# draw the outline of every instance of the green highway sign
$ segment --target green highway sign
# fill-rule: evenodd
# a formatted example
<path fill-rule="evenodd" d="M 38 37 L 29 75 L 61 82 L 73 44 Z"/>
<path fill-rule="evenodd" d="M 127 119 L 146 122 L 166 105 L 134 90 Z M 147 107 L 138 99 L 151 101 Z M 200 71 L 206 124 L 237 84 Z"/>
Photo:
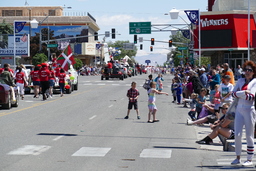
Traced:
<path fill-rule="evenodd" d="M 178 55 L 178 58 L 183 58 L 183 55 Z"/>
<path fill-rule="evenodd" d="M 178 50 L 187 50 L 189 48 L 187 47 L 178 47 Z"/>
<path fill-rule="evenodd" d="M 129 22 L 129 34 L 151 34 L 151 22 Z"/>
<path fill-rule="evenodd" d="M 47 48 L 54 48 L 58 47 L 58 44 L 47 44 Z"/>

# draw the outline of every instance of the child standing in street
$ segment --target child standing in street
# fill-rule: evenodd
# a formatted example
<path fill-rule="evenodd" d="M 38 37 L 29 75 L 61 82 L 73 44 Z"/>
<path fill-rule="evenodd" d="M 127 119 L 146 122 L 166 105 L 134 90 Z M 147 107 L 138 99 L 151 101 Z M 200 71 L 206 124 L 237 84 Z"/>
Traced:
<path fill-rule="evenodd" d="M 127 96 L 129 101 L 128 106 L 127 117 L 126 115 L 124 119 L 128 119 L 129 117 L 130 110 L 131 110 L 133 106 L 137 113 L 137 119 L 140 119 L 139 113 L 137 100 L 139 96 L 139 92 L 136 88 L 136 82 L 132 82 L 131 84 L 131 88 L 127 91 Z"/>
<path fill-rule="evenodd" d="M 177 104 L 180 105 L 181 103 L 182 89 L 182 85 L 183 84 L 179 83 L 177 88 L 174 90 L 176 90 Z"/>
<path fill-rule="evenodd" d="M 172 79 L 171 92 L 172 90 L 173 99 L 172 103 L 175 103 L 177 98 L 177 93 L 176 89 L 178 86 L 178 84 L 176 80 L 174 79 Z"/>
<path fill-rule="evenodd" d="M 156 99 L 156 97 L 155 99 L 156 94 L 164 94 L 168 95 L 169 94 L 165 92 L 161 92 L 157 90 L 156 89 L 156 82 L 151 82 L 150 85 L 151 89 L 149 89 L 148 94 L 149 94 L 148 99 L 148 106 L 149 110 L 148 117 L 148 123 L 159 122 L 158 118 L 157 120 L 156 118 L 156 114 L 157 108 L 155 103 Z M 151 120 L 151 113 L 153 116 L 153 120 Z"/>

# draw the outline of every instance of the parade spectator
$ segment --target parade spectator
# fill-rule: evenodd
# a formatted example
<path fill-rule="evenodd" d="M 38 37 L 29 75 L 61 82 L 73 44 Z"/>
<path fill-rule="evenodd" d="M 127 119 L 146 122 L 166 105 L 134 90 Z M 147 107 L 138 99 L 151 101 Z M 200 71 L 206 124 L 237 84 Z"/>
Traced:
<path fill-rule="evenodd" d="M 148 91 L 150 88 L 150 83 L 153 82 L 153 76 L 151 74 L 148 76 L 148 80 L 145 81 L 145 86 L 146 84 L 145 89 Z"/>
<path fill-rule="evenodd" d="M 242 78 L 242 74 L 243 70 L 239 64 L 236 69 L 235 67 L 235 80 L 237 80 L 241 78 Z"/>
<path fill-rule="evenodd" d="M 179 106 L 181 103 L 182 89 L 182 84 L 180 83 L 177 84 L 179 85 L 175 88 L 173 89 L 176 91 L 177 103 Z"/>
<path fill-rule="evenodd" d="M 215 85 L 215 86 L 213 98 L 214 108 L 214 113 L 218 113 L 219 111 L 219 109 L 221 105 L 221 93 L 219 87 L 220 89 L 220 85 L 218 84 Z"/>
<path fill-rule="evenodd" d="M 222 117 L 221 119 L 220 114 L 221 113 L 217 112 L 215 114 L 214 106 L 206 104 L 203 105 L 203 106 L 206 110 L 208 114 L 208 115 L 201 118 L 197 120 L 193 120 L 195 121 L 188 119 L 187 120 L 187 125 L 193 125 L 206 123 L 210 123 L 214 124 L 215 122 L 220 120 L 224 118 Z M 226 114 L 224 113 L 223 112 L 222 110 L 222 113 L 223 114 Z M 226 105 L 230 106 L 227 104 L 226 104 Z"/>
<path fill-rule="evenodd" d="M 201 77 L 199 77 L 202 84 L 205 89 L 207 86 L 208 80 L 207 76 L 205 72 L 205 68 L 200 68 L 202 69 L 199 69 L 201 75 L 199 76 Z"/>
<path fill-rule="evenodd" d="M 64 89 L 65 83 L 66 74 L 63 68 L 62 69 L 61 67 L 60 72 L 58 76 L 59 80 L 60 91 L 61 95 L 60 96 L 62 97 L 64 93 Z"/>
<path fill-rule="evenodd" d="M 212 125 L 210 126 L 213 131 L 208 135 L 204 138 L 202 140 L 196 141 L 196 143 L 201 144 L 212 144 L 213 142 L 212 140 L 218 136 L 219 135 L 221 135 L 228 139 L 234 139 L 234 117 L 229 114 L 226 114 L 227 110 L 228 110 L 229 106 L 228 104 L 224 104 L 221 108 L 223 115 L 223 117 L 221 118 Z"/>
<path fill-rule="evenodd" d="M 200 80 L 196 75 L 196 72 L 192 70 L 188 72 L 190 73 L 189 74 L 190 76 L 189 81 L 191 81 L 193 86 L 193 92 L 199 94 L 200 94 L 200 92 L 203 87 L 203 86 Z"/>
<path fill-rule="evenodd" d="M 199 94 L 193 93 L 191 95 L 191 99 L 184 99 L 184 103 L 188 102 L 190 105 L 190 112 L 189 110 L 188 114 L 193 122 L 194 121 L 196 120 L 196 106 L 198 95 Z"/>
<path fill-rule="evenodd" d="M 8 64 L 4 64 L 4 70 L 1 74 L 0 77 L 1 75 L 1 77 L 7 85 L 12 86 L 14 86 L 14 79 L 12 73 L 10 71 L 10 65 Z"/>
<path fill-rule="evenodd" d="M 254 163 L 252 163 L 252 159 L 254 154 L 254 131 L 255 119 L 256 115 L 254 105 L 254 101 L 256 89 L 256 78 L 255 80 L 256 72 L 256 66 L 254 62 L 252 61 L 248 61 L 243 64 L 243 69 L 245 78 L 240 78 L 237 82 L 233 90 L 232 96 L 238 99 L 238 101 L 235 113 L 235 145 L 236 159 L 230 164 L 240 164 L 241 162 L 240 156 L 241 156 L 242 141 L 243 127 L 245 126 L 246 137 L 247 145 L 247 159 L 243 164 L 243 166 L 250 166 Z"/>
<path fill-rule="evenodd" d="M 124 119 L 128 119 L 129 117 L 130 111 L 132 108 L 133 106 L 136 111 L 137 115 L 137 119 L 141 119 L 140 118 L 138 107 L 138 103 L 137 100 L 140 94 L 138 90 L 136 88 L 136 82 L 132 82 L 131 84 L 131 88 L 127 91 L 127 95 L 129 102 L 128 101 L 128 106 L 127 117 L 126 115 Z"/>
<path fill-rule="evenodd" d="M 157 74 L 159 75 L 154 79 L 154 82 L 158 83 L 157 84 L 156 89 L 159 90 L 160 83 L 160 79 L 162 81 L 164 81 L 163 76 L 161 74 Z"/>
<path fill-rule="evenodd" d="M 235 81 L 234 76 L 232 69 L 229 68 L 229 64 L 228 63 L 224 63 L 223 66 L 224 70 L 222 72 L 222 76 L 229 75 L 231 79 L 230 82 L 232 85 L 235 85 Z M 223 81 L 225 79 L 222 79 L 222 83 Z"/>
<path fill-rule="evenodd" d="M 39 92 L 40 83 L 39 68 L 37 65 L 32 72 L 31 70 L 30 76 L 32 80 L 33 84 L 34 92 L 34 98 L 38 98 Z"/>
<path fill-rule="evenodd" d="M 200 114 L 202 110 L 203 104 L 205 104 L 206 99 L 205 95 L 206 97 L 207 91 L 205 88 L 202 88 L 200 91 L 200 93 L 198 97 L 198 101 L 196 105 L 197 119 L 198 119 Z"/>
<path fill-rule="evenodd" d="M 220 86 L 219 89 L 221 96 L 221 101 L 222 105 L 224 103 L 231 104 L 233 100 L 232 96 L 231 95 L 234 87 L 230 82 L 231 79 L 229 75 L 225 75 L 224 77 L 223 75 L 223 81 Z"/>
<path fill-rule="evenodd" d="M 173 99 L 172 103 L 175 103 L 177 99 L 177 90 L 176 89 L 178 86 L 177 80 L 173 79 L 172 79 L 171 92 L 172 90 Z"/>
<path fill-rule="evenodd" d="M 209 81 L 210 87 L 211 88 L 209 89 L 214 90 L 216 84 L 220 84 L 221 83 L 220 74 L 219 75 L 215 69 L 213 69 L 212 72 L 212 78 L 209 80 L 210 82 Z"/>
<path fill-rule="evenodd" d="M 156 94 L 164 94 L 168 95 L 168 93 L 164 92 L 160 92 L 157 90 L 156 89 L 156 82 L 151 82 L 150 85 L 151 89 L 148 92 L 149 96 L 148 97 L 148 107 L 149 111 L 148 116 L 148 123 L 159 122 L 158 118 L 157 120 L 156 117 L 157 108 L 155 103 L 156 99 Z M 151 115 L 153 115 L 153 120 L 151 120 Z"/>
<path fill-rule="evenodd" d="M 41 87 L 42 89 L 43 100 L 46 100 L 47 99 L 46 94 L 47 89 L 49 89 L 49 80 L 50 72 L 47 67 L 47 64 L 46 63 L 42 63 L 41 65 L 42 67 L 39 73 Z"/>

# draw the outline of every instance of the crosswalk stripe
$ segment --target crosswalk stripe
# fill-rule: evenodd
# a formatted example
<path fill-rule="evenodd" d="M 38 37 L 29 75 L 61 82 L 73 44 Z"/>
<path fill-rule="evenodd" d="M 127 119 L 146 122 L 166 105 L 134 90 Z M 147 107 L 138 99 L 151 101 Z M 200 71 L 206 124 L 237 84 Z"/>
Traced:
<path fill-rule="evenodd" d="M 10 155 L 37 155 L 41 154 L 41 153 L 46 151 L 50 149 L 51 147 L 52 146 L 40 145 L 24 145 L 26 146 L 22 146 L 22 147 L 12 151 L 7 154 Z"/>
<path fill-rule="evenodd" d="M 160 149 L 145 149 L 141 152 L 140 157 L 143 158 L 171 158 L 171 156 L 172 150 Z"/>
<path fill-rule="evenodd" d="M 81 148 L 71 156 L 78 156 L 93 157 L 103 157 L 109 152 L 111 148 L 107 148 L 95 147 L 83 147 Z"/>

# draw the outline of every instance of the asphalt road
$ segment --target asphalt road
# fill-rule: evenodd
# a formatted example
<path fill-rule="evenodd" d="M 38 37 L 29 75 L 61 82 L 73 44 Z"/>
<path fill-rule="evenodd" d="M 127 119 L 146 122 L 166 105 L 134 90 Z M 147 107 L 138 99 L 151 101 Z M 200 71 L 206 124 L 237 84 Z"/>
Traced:
<path fill-rule="evenodd" d="M 131 170 L 139 171 L 172 170 L 206 170 L 221 169 L 217 162 L 220 158 L 224 159 L 228 157 L 234 159 L 234 153 L 230 153 L 218 151 L 201 150 L 196 142 L 197 136 L 194 127 L 185 125 L 188 109 L 182 107 L 172 103 L 172 96 L 157 95 L 156 103 L 158 108 L 157 117 L 160 121 L 156 123 L 147 123 L 147 93 L 141 86 L 148 75 L 141 75 L 123 80 L 100 80 L 100 76 L 79 76 L 79 85 L 78 90 L 61 97 L 56 93 L 52 99 L 45 101 L 33 98 L 33 95 L 26 95 L 24 100 L 20 102 L 19 107 L 8 110 L 0 110 L 0 171 L 100 171 Z M 128 120 L 122 119 L 126 116 L 128 101 L 126 94 L 132 81 L 136 81 L 140 96 L 138 101 L 141 118 L 139 121 L 136 117 L 136 113 L 133 109 Z M 164 75 L 164 91 L 170 93 L 171 75 Z"/>

